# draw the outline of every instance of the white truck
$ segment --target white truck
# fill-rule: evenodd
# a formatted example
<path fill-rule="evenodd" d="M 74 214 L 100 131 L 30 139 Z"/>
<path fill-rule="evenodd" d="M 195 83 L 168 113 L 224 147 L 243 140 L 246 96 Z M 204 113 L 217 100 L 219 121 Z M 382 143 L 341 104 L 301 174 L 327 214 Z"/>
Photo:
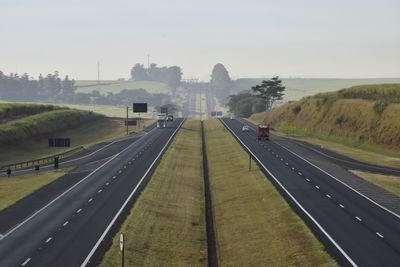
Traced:
<path fill-rule="evenodd" d="M 159 113 L 156 118 L 157 120 L 157 128 L 165 128 L 166 126 L 166 119 L 167 115 L 164 113 Z"/>

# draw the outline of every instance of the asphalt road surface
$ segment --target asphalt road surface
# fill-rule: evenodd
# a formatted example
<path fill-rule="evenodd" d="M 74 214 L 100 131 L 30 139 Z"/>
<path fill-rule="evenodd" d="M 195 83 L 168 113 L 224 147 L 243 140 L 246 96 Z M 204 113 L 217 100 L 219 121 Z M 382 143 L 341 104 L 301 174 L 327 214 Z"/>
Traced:
<path fill-rule="evenodd" d="M 296 147 L 292 144 L 283 142 L 280 138 L 272 137 L 270 141 L 258 141 L 253 128 L 250 132 L 242 132 L 243 121 L 223 118 L 222 122 L 234 136 L 259 164 L 269 179 L 276 187 L 282 195 L 303 219 L 327 248 L 336 258 L 341 265 L 348 266 L 400 266 L 400 216 L 395 207 L 400 207 L 400 200 L 393 196 L 391 200 L 393 207 L 384 205 L 359 191 L 357 187 L 349 182 L 351 177 L 347 177 L 344 171 L 340 172 L 341 167 L 333 160 L 326 157 L 313 150 Z M 318 159 L 313 161 L 309 158 Z"/>
<path fill-rule="evenodd" d="M 45 190 L 37 197 L 25 203 L 25 210 L 18 210 L 25 215 L 0 234 L 0 266 L 78 266 L 95 265 L 104 252 L 117 228 L 158 163 L 160 158 L 183 121 L 183 119 L 177 119 L 166 128 L 160 129 L 152 129 L 138 136 L 98 148 L 96 153 L 78 156 L 73 164 L 82 165 L 74 171 L 75 183 L 71 185 L 62 184 L 56 196 L 52 195 L 51 199 L 46 198 L 47 194 L 51 194 L 52 190 Z M 36 202 L 42 203 L 38 208 Z M 32 206 L 29 211 L 29 202 Z M 40 201 L 44 197 L 46 201 Z"/>

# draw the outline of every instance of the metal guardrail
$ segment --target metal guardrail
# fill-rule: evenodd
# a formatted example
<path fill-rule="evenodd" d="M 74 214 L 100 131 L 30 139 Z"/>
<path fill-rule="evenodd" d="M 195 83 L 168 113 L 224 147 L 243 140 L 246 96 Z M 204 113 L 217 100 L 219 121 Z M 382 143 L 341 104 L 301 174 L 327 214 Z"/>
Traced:
<path fill-rule="evenodd" d="M 13 170 L 17 170 L 24 169 L 36 166 L 40 166 L 46 164 L 50 164 L 54 162 L 54 157 L 59 157 L 59 159 L 62 159 L 70 156 L 76 153 L 77 152 L 84 150 L 84 146 L 79 146 L 70 150 L 60 153 L 45 157 L 44 158 L 36 159 L 28 161 L 21 162 L 4 165 L 0 167 L 0 171 L 5 171 L 8 169 Z"/>

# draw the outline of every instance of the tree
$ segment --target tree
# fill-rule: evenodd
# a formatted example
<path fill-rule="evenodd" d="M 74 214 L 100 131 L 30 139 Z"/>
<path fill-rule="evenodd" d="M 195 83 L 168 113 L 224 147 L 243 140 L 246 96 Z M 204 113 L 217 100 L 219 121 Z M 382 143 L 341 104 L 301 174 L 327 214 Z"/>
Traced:
<path fill-rule="evenodd" d="M 142 64 L 137 63 L 137 64 L 133 65 L 135 66 L 131 69 L 131 78 L 134 80 L 142 81 L 146 81 L 150 79 L 149 78 L 147 71 Z"/>
<path fill-rule="evenodd" d="M 266 110 L 268 110 L 272 107 L 274 102 L 277 100 L 281 100 L 283 95 L 284 95 L 283 90 L 284 92 L 285 88 L 283 85 L 282 87 L 282 81 L 278 78 L 280 77 L 276 76 L 269 80 L 263 80 L 261 84 L 262 85 L 257 85 L 252 87 L 253 92 L 255 92 L 257 97 L 261 98 L 266 104 Z"/>
<path fill-rule="evenodd" d="M 212 89 L 213 89 L 216 96 L 219 100 L 222 103 L 226 103 L 228 100 L 232 82 L 227 70 L 226 69 L 223 64 L 217 63 L 214 67 L 212 71 L 211 77 L 211 81 L 210 81 Z"/>
<path fill-rule="evenodd" d="M 180 67 L 176 66 L 172 66 L 172 67 L 167 68 L 166 82 L 174 91 L 178 86 L 179 88 L 180 84 L 182 76 L 182 71 Z"/>
<path fill-rule="evenodd" d="M 75 93 L 76 88 L 74 84 L 75 82 L 74 80 L 70 80 L 68 75 L 67 74 L 62 82 L 62 94 L 64 98 L 64 100 L 72 100 Z"/>
<path fill-rule="evenodd" d="M 231 95 L 229 101 L 227 105 L 229 107 L 229 111 L 235 115 L 239 116 L 248 117 L 254 113 L 265 111 L 265 105 L 264 101 L 248 92 L 249 91 L 245 91 L 236 95 Z"/>

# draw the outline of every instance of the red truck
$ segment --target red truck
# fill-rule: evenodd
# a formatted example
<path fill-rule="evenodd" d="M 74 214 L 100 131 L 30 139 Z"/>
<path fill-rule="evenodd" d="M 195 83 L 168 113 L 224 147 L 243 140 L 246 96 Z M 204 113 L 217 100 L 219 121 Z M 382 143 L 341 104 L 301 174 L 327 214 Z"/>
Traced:
<path fill-rule="evenodd" d="M 257 136 L 258 140 L 269 140 L 269 125 L 263 124 L 259 124 L 258 127 L 257 132 Z"/>

